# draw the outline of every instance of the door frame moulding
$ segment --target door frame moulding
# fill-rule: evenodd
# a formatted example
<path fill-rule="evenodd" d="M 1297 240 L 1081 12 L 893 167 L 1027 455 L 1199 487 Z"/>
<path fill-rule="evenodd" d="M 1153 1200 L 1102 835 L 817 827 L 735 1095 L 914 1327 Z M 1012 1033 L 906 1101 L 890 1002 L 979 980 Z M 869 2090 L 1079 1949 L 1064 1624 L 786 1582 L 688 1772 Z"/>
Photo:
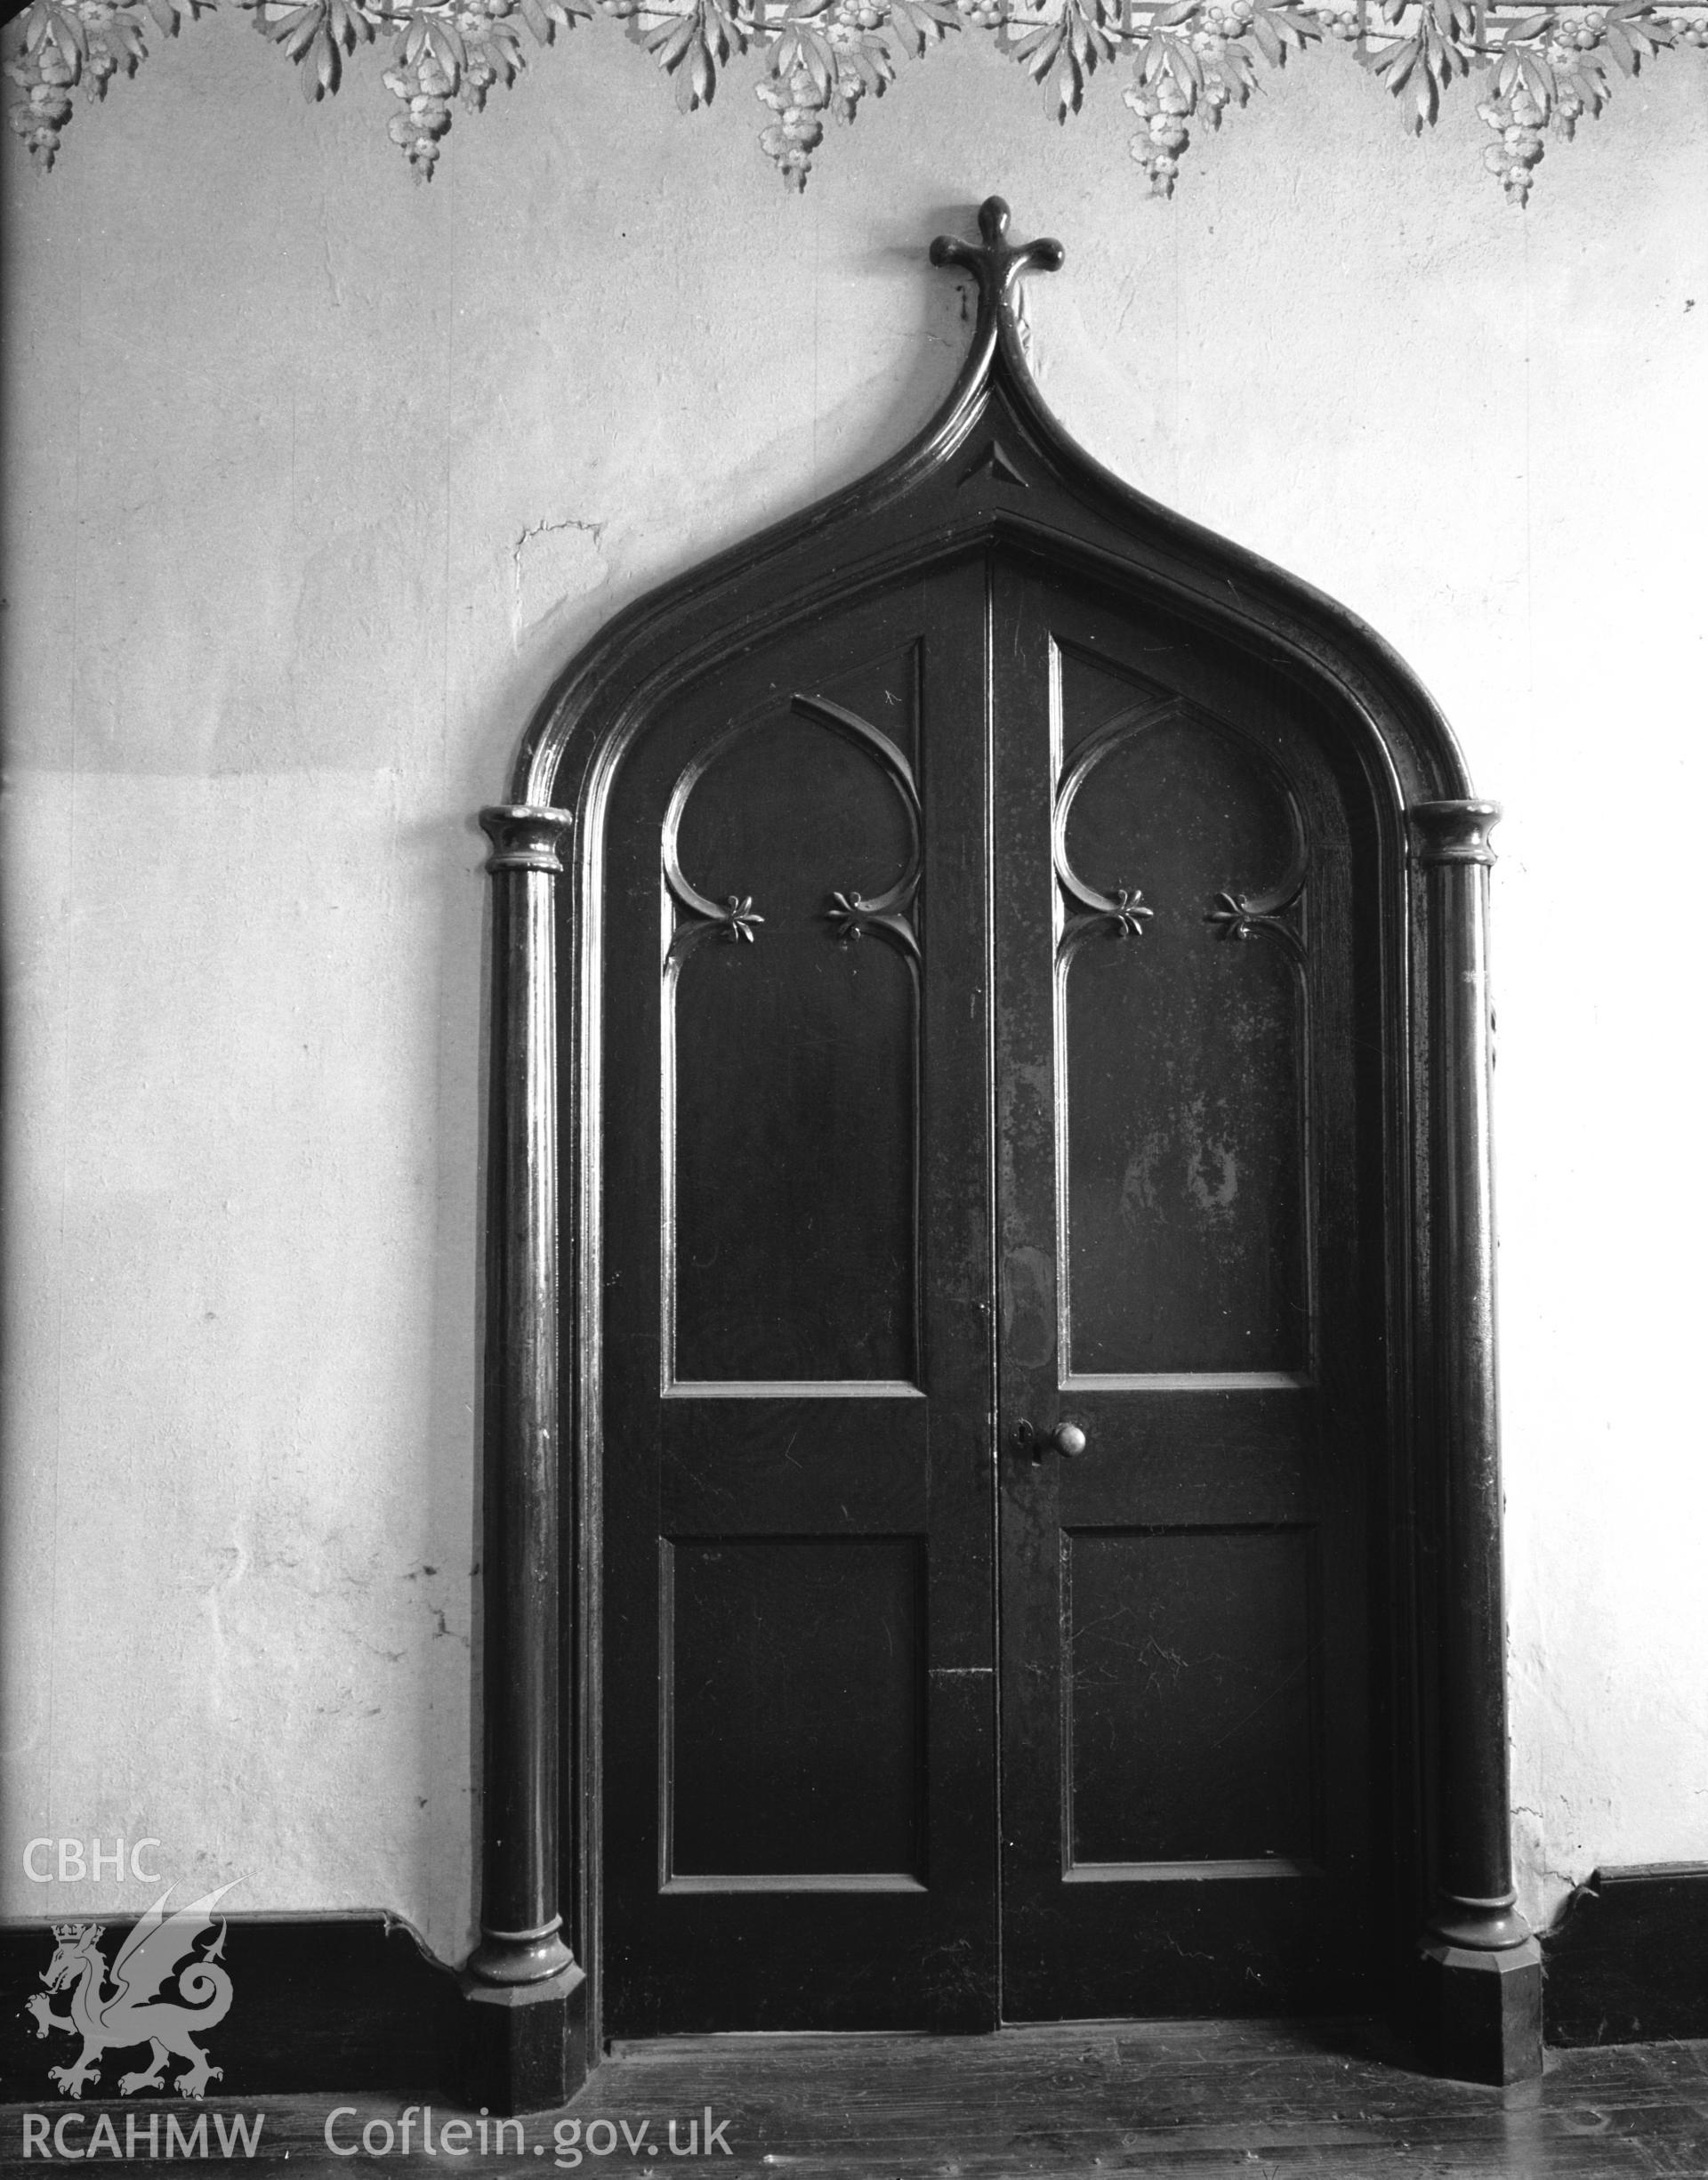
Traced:
<path fill-rule="evenodd" d="M 1494 1331 L 1486 926 L 1493 804 L 1477 800 L 1450 729 L 1420 682 L 1378 635 L 1324 594 L 1136 492 L 1077 448 L 1047 408 L 1025 358 L 1015 308 L 1021 277 L 1063 262 L 1059 243 L 1009 243 L 1007 206 L 992 198 L 979 211 L 979 243 L 939 237 L 930 255 L 975 282 L 979 313 L 969 355 L 943 406 L 908 445 L 869 476 L 645 597 L 615 618 L 568 668 L 525 739 L 505 803 L 482 811 L 494 880 L 485 1330 L 485 1784 L 481 1939 L 462 1983 L 502 2024 L 488 2096 L 501 2110 L 553 2105 L 573 2093 L 598 2051 L 600 1580 L 599 1023 L 589 997 L 601 959 L 603 815 L 616 763 L 668 692 L 766 636 L 895 580 L 994 548 L 1146 600 L 1256 656 L 1306 690 L 1366 777 L 1382 833 L 1390 1385 L 1386 1582 L 1398 1961 L 1409 2009 L 1446 2072 L 1507 2082 L 1541 2071 L 1541 1953 L 1514 1904 L 1510 1837 Z"/>

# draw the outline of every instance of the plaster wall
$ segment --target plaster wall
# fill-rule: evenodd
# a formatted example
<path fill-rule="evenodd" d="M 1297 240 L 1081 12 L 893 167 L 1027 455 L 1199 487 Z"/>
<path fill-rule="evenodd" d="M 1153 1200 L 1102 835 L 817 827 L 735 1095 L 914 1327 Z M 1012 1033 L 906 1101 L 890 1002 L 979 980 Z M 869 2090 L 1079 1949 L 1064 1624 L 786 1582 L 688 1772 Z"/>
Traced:
<path fill-rule="evenodd" d="M 804 200 L 786 195 L 753 143 L 760 114 L 740 77 L 691 121 L 616 25 L 595 21 L 456 131 L 431 188 L 411 187 L 370 73 L 316 109 L 230 13 L 189 29 L 70 131 L 58 172 L 40 184 L 9 168 L 7 312 L 4 1751 L 0 1911 L 146 1905 L 147 1884 L 34 1885 L 21 1863 L 31 1837 L 154 1836 L 162 1872 L 248 1909 L 394 1908 L 451 1957 L 470 1942 L 483 844 L 473 824 L 557 666 L 642 588 L 866 469 L 914 430 L 950 382 L 966 336 L 958 287 L 922 264 L 923 242 L 1000 187 L 1022 231 L 1061 234 L 1069 265 L 1032 295 L 1038 375 L 1073 431 L 1117 472 L 1336 593 L 1398 645 L 1455 721 L 1480 788 L 1507 803 L 1495 885 L 1500 1182 L 1515 1794 L 1526 1907 L 1543 1916 L 1594 1863 L 1708 1857 L 1708 1630 L 1698 1562 L 1708 1498 L 1698 1394 L 1704 1187 L 1696 1139 L 1705 605 L 1697 515 L 1708 489 L 1708 81 L 1697 55 L 1654 68 L 1545 164 L 1529 211 L 1511 210 L 1482 171 L 1470 101 L 1420 141 L 1345 54 L 1319 61 L 1192 148 L 1173 204 L 1146 200 L 1113 85 L 1059 131 L 1017 68 L 951 44 L 829 139 Z"/>

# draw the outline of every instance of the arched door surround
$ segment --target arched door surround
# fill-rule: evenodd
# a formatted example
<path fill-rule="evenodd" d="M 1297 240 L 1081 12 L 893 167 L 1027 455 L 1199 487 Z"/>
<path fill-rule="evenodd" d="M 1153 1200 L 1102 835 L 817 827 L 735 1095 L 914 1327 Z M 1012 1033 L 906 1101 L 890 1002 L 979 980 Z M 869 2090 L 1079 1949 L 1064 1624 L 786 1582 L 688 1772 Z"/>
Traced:
<path fill-rule="evenodd" d="M 715 2026 L 989 2026 L 998 2019 L 1385 2005 L 1426 2031 L 1446 2071 L 1498 2083 L 1539 2071 L 1541 1964 L 1511 1881 L 1495 1388 L 1486 921 L 1490 827 L 1445 720 L 1395 653 L 1333 601 L 1125 487 L 1067 438 L 1031 379 L 1014 313 L 1020 278 L 1063 262 L 1058 243 L 1013 244 L 994 198 L 974 244 L 941 237 L 931 254 L 978 288 L 971 352 L 940 412 L 872 476 L 631 606 L 575 660 L 528 736 L 505 804 L 483 811 L 495 878 L 487 1264 L 483 1937 L 463 1979 L 494 2039 L 493 2094 L 519 2107 L 567 2095 L 607 2034 Z M 734 1764 L 769 1779 L 766 1805 L 740 1811 Z M 775 1061 L 785 1020 L 809 1057 Z M 812 1474 L 790 1453 L 806 1419 Z"/>

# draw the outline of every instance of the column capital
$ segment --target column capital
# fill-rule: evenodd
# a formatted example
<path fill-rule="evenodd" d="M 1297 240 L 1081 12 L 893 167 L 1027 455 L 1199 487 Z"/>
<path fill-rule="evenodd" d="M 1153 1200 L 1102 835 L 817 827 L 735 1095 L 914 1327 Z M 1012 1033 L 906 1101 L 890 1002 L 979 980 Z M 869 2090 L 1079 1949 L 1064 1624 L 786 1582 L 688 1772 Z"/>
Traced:
<path fill-rule="evenodd" d="M 564 875 L 560 850 L 574 834 L 575 813 L 555 806 L 493 805 L 481 809 L 479 820 L 493 844 L 487 867 L 489 870 L 536 869 L 553 876 Z"/>
<path fill-rule="evenodd" d="M 1487 801 L 1470 798 L 1432 801 L 1414 804 L 1408 811 L 1417 860 L 1425 867 L 1458 863 L 1492 865 L 1496 858 L 1487 837 L 1502 814 L 1501 804 Z"/>

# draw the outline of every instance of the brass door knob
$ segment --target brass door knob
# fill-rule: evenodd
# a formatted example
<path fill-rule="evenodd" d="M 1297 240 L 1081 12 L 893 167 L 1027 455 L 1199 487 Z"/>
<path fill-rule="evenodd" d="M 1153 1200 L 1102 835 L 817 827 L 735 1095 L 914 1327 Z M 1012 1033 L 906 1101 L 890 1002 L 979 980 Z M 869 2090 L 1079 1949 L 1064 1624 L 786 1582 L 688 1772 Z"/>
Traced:
<path fill-rule="evenodd" d="M 1044 1451 L 1051 1450 L 1067 1458 L 1076 1457 L 1086 1450 L 1088 1441 L 1085 1431 L 1072 1422 L 1061 1422 L 1048 1434 L 1039 1433 L 1029 1421 L 1023 1420 L 1017 1426 L 1014 1436 L 1017 1450 L 1029 1455 L 1035 1465 L 1041 1463 Z"/>

